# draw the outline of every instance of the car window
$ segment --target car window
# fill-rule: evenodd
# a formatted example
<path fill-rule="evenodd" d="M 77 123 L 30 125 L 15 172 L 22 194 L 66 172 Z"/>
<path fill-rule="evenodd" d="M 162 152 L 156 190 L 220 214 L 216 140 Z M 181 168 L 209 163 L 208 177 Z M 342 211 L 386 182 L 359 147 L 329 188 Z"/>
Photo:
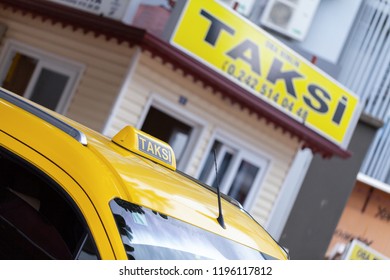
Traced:
<path fill-rule="evenodd" d="M 261 260 L 274 258 L 268 255 L 213 233 L 184 222 L 162 214 L 152 210 L 117 198 L 110 202 L 110 206 L 112 211 L 129 260 L 155 260 L 160 259 L 177 260 L 213 259 L 220 260 L 231 259 L 235 260 L 240 259 Z"/>
<path fill-rule="evenodd" d="M 75 205 L 60 187 L 47 176 L 11 153 L 0 148 L 0 259 L 22 259 L 26 260 L 37 259 L 96 259 L 98 255 L 96 248 L 91 238 L 87 227 Z"/>

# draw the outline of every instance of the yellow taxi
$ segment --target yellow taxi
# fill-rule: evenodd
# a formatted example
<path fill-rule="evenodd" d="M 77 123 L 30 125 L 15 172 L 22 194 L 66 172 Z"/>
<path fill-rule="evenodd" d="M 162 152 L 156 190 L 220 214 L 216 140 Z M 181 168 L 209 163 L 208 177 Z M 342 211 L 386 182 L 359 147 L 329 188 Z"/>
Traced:
<path fill-rule="evenodd" d="M 237 202 L 214 189 L 176 170 L 175 157 L 172 148 L 165 143 L 132 127 L 125 127 L 111 139 L 5 90 L 0 88 L 0 259 L 129 259 L 133 260 L 172 259 L 288 259 L 287 253 Z"/>

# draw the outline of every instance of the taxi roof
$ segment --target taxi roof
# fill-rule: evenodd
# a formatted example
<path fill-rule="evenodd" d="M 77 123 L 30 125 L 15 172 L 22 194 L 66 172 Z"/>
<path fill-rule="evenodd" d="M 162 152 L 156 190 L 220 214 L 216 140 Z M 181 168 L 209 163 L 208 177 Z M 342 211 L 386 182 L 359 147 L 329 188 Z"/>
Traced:
<path fill-rule="evenodd" d="M 222 199 L 222 207 L 226 228 L 222 228 L 217 221 L 219 213 L 217 195 L 210 187 L 206 187 L 189 177 L 172 170 L 134 153 L 118 145 L 108 138 L 82 125 L 4 90 L 0 90 L 0 118 L 10 120 L 1 124 L 1 130 L 29 146 L 55 163 L 72 176 L 88 195 L 103 218 L 113 219 L 108 204 L 113 198 L 120 198 L 156 211 L 202 228 L 261 251 L 276 258 L 285 259 L 286 254 L 265 230 L 249 215 L 240 207 L 233 202 L 226 199 Z M 26 131 L 26 127 L 33 128 Z"/>

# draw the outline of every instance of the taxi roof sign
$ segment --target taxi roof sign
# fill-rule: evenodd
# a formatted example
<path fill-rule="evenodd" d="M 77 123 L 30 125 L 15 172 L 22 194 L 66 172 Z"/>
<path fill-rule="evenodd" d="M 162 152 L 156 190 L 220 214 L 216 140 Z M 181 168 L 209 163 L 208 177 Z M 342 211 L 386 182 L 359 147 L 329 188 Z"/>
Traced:
<path fill-rule="evenodd" d="M 112 141 L 118 145 L 137 154 L 149 159 L 166 167 L 172 170 L 176 170 L 176 161 L 173 149 L 169 144 L 135 128 L 130 126 L 126 126 L 113 137 Z"/>

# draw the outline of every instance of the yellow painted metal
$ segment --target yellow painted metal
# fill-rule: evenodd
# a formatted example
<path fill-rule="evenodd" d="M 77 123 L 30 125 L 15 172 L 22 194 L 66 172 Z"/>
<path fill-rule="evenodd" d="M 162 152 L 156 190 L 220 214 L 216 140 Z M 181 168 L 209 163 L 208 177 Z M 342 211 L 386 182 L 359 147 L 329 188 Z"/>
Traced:
<path fill-rule="evenodd" d="M 251 247 L 279 259 L 286 259 L 286 254 L 267 232 L 243 211 L 236 206 L 224 200 L 222 201 L 226 230 L 217 223 L 218 212 L 217 197 L 215 193 L 201 186 L 196 182 L 146 158 L 138 155 L 116 144 L 106 137 L 71 120 L 42 108 L 45 111 L 83 132 L 86 136 L 88 145 L 83 145 L 67 134 L 36 116 L 0 98 L 0 145 L 23 158 L 53 178 L 75 201 L 88 223 L 102 258 L 113 259 L 127 259 L 127 257 L 108 202 L 115 198 L 119 198 L 154 210 Z"/>
<path fill-rule="evenodd" d="M 128 150 L 147 158 L 171 169 L 174 170 L 176 169 L 176 161 L 173 149 L 166 143 L 146 133 L 136 129 L 130 126 L 126 126 L 113 137 L 112 141 L 117 144 Z"/>

